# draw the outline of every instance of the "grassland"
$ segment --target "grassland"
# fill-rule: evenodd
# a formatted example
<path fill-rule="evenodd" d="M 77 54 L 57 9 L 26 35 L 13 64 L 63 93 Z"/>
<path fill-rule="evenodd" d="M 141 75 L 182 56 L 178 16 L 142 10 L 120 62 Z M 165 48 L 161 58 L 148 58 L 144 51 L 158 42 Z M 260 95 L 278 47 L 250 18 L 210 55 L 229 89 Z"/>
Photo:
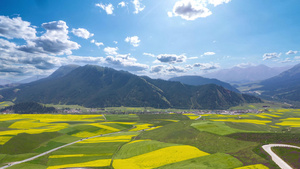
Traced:
<path fill-rule="evenodd" d="M 88 137 L 103 135 L 103 136 L 87 139 L 48 154 L 35 160 L 11 167 L 12 168 L 20 168 L 47 169 L 79 167 L 102 168 L 125 168 L 125 163 L 128 168 L 229 168 L 277 168 L 276 164 L 272 162 L 271 158 L 261 149 L 261 145 L 273 143 L 282 143 L 300 146 L 300 128 L 298 124 L 300 117 L 300 110 L 286 109 L 270 109 L 266 112 L 258 114 L 251 113 L 240 115 L 204 114 L 198 119 L 199 115 L 191 114 L 139 114 L 105 115 L 106 121 L 102 115 L 20 115 L 14 114 L 0 115 L 0 167 L 10 162 L 22 160 L 63 145 Z M 299 150 L 282 149 L 274 150 L 281 156 L 288 157 L 287 161 L 294 164 L 299 155 Z"/>

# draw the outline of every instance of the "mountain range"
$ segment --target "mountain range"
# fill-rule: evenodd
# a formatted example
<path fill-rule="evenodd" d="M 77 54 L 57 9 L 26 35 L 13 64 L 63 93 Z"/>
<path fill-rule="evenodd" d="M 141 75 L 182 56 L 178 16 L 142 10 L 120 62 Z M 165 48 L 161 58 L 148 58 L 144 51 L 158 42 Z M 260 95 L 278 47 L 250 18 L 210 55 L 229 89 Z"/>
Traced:
<path fill-rule="evenodd" d="M 208 73 L 203 75 L 203 77 L 211 78 L 215 78 L 219 80 L 227 82 L 233 84 L 238 84 L 254 82 L 264 80 L 280 74 L 281 73 L 291 68 L 293 66 L 274 67 L 270 67 L 261 64 L 261 65 L 254 66 L 240 67 L 235 67 L 228 69 L 224 69 L 214 72 Z"/>
<path fill-rule="evenodd" d="M 174 77 L 169 79 L 169 81 L 177 81 L 185 84 L 197 86 L 199 85 L 214 84 L 224 87 L 224 88 L 235 92 L 240 93 L 240 91 L 234 87 L 229 84 L 230 83 L 223 82 L 219 80 L 215 79 L 206 78 L 199 76 L 181 76 L 177 77 Z"/>
<path fill-rule="evenodd" d="M 260 91 L 263 96 L 274 99 L 285 100 L 296 101 L 300 101 L 300 64 L 299 64 L 284 72 L 276 76 L 262 81 L 257 85 L 258 87 L 254 89 L 251 89 L 251 91 Z"/>
<path fill-rule="evenodd" d="M 7 89 L 0 90 L 0 101 L 9 100 L 13 100 L 17 103 L 33 101 L 43 103 L 61 104 L 80 105 L 88 107 L 116 107 L 120 106 L 135 107 L 175 108 L 215 109 L 224 109 L 244 103 L 261 102 L 261 99 L 253 96 L 237 93 L 226 89 L 220 86 L 213 84 L 198 86 L 187 85 L 182 83 L 149 78 L 144 76 L 139 76 L 123 71 L 118 71 L 111 68 L 96 66 L 92 65 L 80 66 L 68 65 L 60 68 L 48 77 L 40 80 Z"/>

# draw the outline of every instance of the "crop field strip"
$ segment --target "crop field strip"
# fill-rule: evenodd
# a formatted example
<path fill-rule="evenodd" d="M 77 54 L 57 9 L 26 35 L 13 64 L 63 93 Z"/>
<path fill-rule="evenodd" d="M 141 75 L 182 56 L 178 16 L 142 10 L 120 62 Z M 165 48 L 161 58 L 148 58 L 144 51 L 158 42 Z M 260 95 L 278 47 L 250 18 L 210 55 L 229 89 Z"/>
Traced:
<path fill-rule="evenodd" d="M 0 162 L 2 166 L 10 162 L 19 161 L 79 139 L 107 133 L 120 132 L 118 133 L 82 141 L 56 151 L 50 154 L 28 162 L 10 167 L 13 169 L 17 167 L 46 168 L 89 167 L 109 167 L 120 168 L 125 163 L 134 168 L 175 168 L 184 166 L 194 168 L 198 166 L 205 168 L 261 168 L 276 167 L 269 157 L 265 156 L 262 151 L 256 148 L 264 144 L 263 140 L 270 142 L 279 142 L 281 136 L 287 137 L 286 141 L 290 140 L 290 144 L 300 144 L 297 140 L 300 130 L 297 124 L 300 118 L 300 110 L 277 110 L 273 109 L 266 113 L 237 115 L 205 114 L 198 120 L 199 115 L 193 114 L 180 115 L 176 114 L 146 115 L 106 115 L 107 121 L 100 115 L 0 115 L 0 139 Z M 45 139 L 35 143 L 35 147 L 30 144 L 36 137 Z M 169 154 L 179 154 L 187 152 L 195 152 L 183 157 Z M 16 144 L 27 145 L 12 151 L 11 150 Z"/>

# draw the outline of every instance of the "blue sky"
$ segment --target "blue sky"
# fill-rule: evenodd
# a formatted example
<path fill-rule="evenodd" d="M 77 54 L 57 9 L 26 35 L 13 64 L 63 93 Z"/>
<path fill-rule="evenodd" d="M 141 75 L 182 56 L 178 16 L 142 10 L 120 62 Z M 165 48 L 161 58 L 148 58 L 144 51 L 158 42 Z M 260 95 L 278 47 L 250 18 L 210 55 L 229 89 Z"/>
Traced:
<path fill-rule="evenodd" d="M 299 14 L 300 0 L 294 0 L 145 0 L 91 0 L 87 1 L 79 0 L 0 0 L 0 79 L 20 80 L 33 75 L 49 74 L 60 66 L 68 64 L 77 64 L 81 65 L 90 64 L 111 67 L 121 70 L 126 70 L 139 75 L 145 75 L 155 78 L 167 78 L 179 75 L 200 75 L 204 73 L 236 66 L 245 66 L 263 64 L 273 67 L 300 63 L 300 19 Z"/>

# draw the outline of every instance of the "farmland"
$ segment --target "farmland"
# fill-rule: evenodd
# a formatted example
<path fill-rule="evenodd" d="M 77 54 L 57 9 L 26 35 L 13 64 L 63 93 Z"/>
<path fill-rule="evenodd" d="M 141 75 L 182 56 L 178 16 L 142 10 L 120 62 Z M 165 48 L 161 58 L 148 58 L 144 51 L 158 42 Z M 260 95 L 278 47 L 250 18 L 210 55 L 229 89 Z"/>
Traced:
<path fill-rule="evenodd" d="M 146 114 L 96 115 L 36 114 L 32 115 L 6 114 L 0 115 L 0 165 L 4 166 L 10 163 L 26 159 L 66 144 L 79 141 L 75 143 L 30 161 L 9 167 L 13 169 L 21 168 L 50 169 L 79 167 L 102 168 L 166 168 L 222 168 L 227 169 L 236 168 L 240 169 L 247 168 L 279 168 L 261 147 L 266 144 L 281 143 L 299 146 L 300 128 L 300 110 L 290 109 L 271 109 L 260 114 L 252 113 L 234 115 L 216 114 L 195 114 L 191 113 L 177 114 L 170 113 L 160 114 Z M 297 167 L 297 158 L 299 158 L 299 151 L 285 148 L 273 148 L 278 155 L 284 157 L 289 157 L 289 163 Z"/>

